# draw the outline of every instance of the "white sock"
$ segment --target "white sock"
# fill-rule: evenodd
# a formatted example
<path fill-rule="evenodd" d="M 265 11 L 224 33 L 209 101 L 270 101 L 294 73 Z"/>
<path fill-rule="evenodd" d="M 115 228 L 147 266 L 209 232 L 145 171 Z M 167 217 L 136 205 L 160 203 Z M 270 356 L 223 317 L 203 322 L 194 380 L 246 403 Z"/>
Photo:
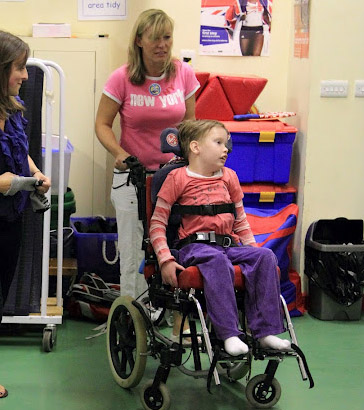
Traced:
<path fill-rule="evenodd" d="M 228 338 L 224 341 L 224 347 L 226 352 L 232 356 L 236 356 L 248 353 L 249 349 L 247 345 L 236 336 Z"/>
<path fill-rule="evenodd" d="M 291 350 L 291 343 L 290 341 L 285 339 L 281 339 L 276 336 L 270 335 L 258 339 L 262 348 L 267 348 L 276 350 L 285 351 Z"/>

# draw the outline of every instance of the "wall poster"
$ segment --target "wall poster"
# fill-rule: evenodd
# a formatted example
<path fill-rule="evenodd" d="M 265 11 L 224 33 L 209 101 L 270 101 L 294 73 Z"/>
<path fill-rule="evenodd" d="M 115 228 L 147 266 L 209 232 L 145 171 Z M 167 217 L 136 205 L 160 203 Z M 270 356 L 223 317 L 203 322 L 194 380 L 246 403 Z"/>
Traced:
<path fill-rule="evenodd" d="M 294 57 L 301 58 L 308 58 L 309 54 L 309 0 L 294 0 Z"/>
<path fill-rule="evenodd" d="M 243 56 L 269 56 L 270 31 L 272 18 L 272 10 L 273 0 L 201 0 L 200 44 L 199 49 L 199 54 L 204 55 Z"/>

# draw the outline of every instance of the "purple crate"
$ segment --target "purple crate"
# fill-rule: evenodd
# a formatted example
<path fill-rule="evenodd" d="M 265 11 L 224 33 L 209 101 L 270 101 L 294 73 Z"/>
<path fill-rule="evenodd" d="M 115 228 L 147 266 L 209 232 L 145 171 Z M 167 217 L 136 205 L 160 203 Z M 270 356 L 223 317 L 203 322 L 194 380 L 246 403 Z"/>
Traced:
<path fill-rule="evenodd" d="M 296 203 L 296 193 L 297 191 L 294 187 L 286 185 L 262 184 L 241 184 L 241 187 L 244 194 L 243 202 L 245 208 L 270 209 L 280 209 L 292 203 Z"/>
<path fill-rule="evenodd" d="M 268 182 L 278 184 L 286 184 L 289 180 L 293 144 L 297 129 L 279 121 L 250 121 L 236 122 L 230 121 L 225 123 L 231 134 L 233 148 L 226 162 L 226 166 L 235 170 L 241 183 Z"/>
<path fill-rule="evenodd" d="M 79 275 L 85 272 L 95 273 L 101 277 L 106 281 L 117 283 L 119 280 L 120 262 L 119 257 L 116 259 L 117 251 L 117 243 L 118 237 L 117 233 L 103 232 L 99 233 L 83 232 L 94 225 L 99 218 L 93 217 L 70 217 L 70 225 L 74 231 L 76 254 Z M 105 222 L 109 225 L 115 227 L 116 231 L 116 218 L 105 218 Z"/>

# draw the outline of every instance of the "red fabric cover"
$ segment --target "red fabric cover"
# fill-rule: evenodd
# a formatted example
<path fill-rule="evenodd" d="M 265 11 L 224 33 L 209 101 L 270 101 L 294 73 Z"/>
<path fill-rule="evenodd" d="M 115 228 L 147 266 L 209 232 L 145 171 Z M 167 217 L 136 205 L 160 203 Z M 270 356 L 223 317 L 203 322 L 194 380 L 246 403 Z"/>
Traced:
<path fill-rule="evenodd" d="M 198 267 L 192 266 L 186 269 L 179 274 L 178 279 L 178 283 L 180 288 L 185 290 L 191 288 L 199 289 L 203 289 L 203 279 L 200 273 Z M 239 266 L 234 266 L 235 274 L 235 278 L 234 285 L 235 289 L 240 290 L 244 290 L 245 286 L 244 279 L 241 270 Z"/>
<path fill-rule="evenodd" d="M 205 87 L 207 83 L 210 76 L 210 73 L 206 72 L 195 72 L 196 77 L 200 84 L 200 88 L 196 91 L 195 95 L 196 101 L 197 99 Z"/>
<path fill-rule="evenodd" d="M 241 186 L 243 193 L 258 193 L 265 192 L 286 193 L 296 193 L 297 191 L 298 190 L 294 187 L 289 185 L 279 185 L 268 183 L 248 183 L 244 184 L 241 184 Z"/>
<path fill-rule="evenodd" d="M 288 310 L 291 312 L 295 310 L 297 310 L 300 314 L 304 314 L 306 310 L 305 308 L 305 304 L 304 299 L 302 294 L 301 283 L 301 278 L 298 272 L 290 268 L 289 273 L 289 281 L 294 285 L 295 291 L 294 299 L 292 301 L 288 300 L 287 303 Z"/>
<path fill-rule="evenodd" d="M 234 114 L 246 114 L 254 103 L 264 88 L 268 80 L 260 77 L 245 77 L 223 76 L 219 75 L 218 77 L 223 89 L 232 108 Z"/>
<path fill-rule="evenodd" d="M 212 119 L 222 121 L 233 121 L 234 114 L 227 98 L 218 78 L 215 76 L 209 79 L 204 89 L 196 102 L 196 107 L 195 111 L 197 119 Z"/>

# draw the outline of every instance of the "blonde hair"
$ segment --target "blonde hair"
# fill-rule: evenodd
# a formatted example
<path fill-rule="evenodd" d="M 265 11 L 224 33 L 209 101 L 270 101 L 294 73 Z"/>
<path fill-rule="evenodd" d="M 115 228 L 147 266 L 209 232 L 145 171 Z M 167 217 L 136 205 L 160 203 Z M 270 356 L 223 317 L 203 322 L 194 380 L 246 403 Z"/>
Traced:
<path fill-rule="evenodd" d="M 19 103 L 16 100 L 13 96 L 9 96 L 9 80 L 14 62 L 17 62 L 21 66 L 25 65 L 30 52 L 29 47 L 24 41 L 8 32 L 0 31 L 0 118 L 5 120 L 9 113 L 19 110 L 24 110 L 24 107 Z"/>
<path fill-rule="evenodd" d="M 166 31 L 171 30 L 173 33 L 174 26 L 174 22 L 164 11 L 157 9 L 150 9 L 141 13 L 137 19 L 132 30 L 130 37 L 128 49 L 128 72 L 131 83 L 135 85 L 142 85 L 145 81 L 146 75 L 146 71 L 143 60 L 142 53 L 142 49 L 138 46 L 137 42 L 148 29 L 152 28 L 152 39 L 156 39 L 164 35 Z M 172 57 L 171 52 L 167 60 L 163 71 L 166 75 L 166 79 L 168 80 L 174 76 L 176 71 L 175 63 L 177 60 Z"/>
<path fill-rule="evenodd" d="M 184 159 L 188 160 L 188 156 L 190 151 L 190 145 L 191 141 L 199 141 L 203 139 L 208 133 L 211 129 L 215 127 L 219 127 L 223 128 L 226 132 L 229 137 L 231 135 L 224 124 L 216 120 L 186 120 L 179 124 L 178 129 L 178 136 L 181 149 L 182 155 Z"/>

